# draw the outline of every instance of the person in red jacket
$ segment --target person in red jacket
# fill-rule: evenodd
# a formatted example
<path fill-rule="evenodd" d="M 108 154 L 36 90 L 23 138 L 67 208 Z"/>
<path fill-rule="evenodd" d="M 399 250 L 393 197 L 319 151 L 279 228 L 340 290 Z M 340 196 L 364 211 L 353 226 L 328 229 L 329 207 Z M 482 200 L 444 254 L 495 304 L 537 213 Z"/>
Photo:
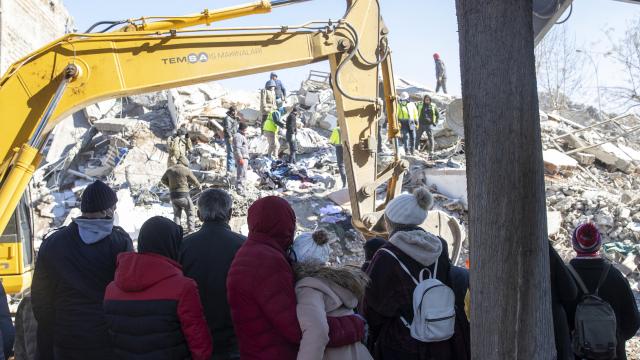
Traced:
<path fill-rule="evenodd" d="M 258 200 L 249 208 L 248 215 L 249 236 L 247 240 L 236 254 L 227 277 L 227 294 L 242 360 L 266 359 L 283 360 L 296 359 L 300 340 L 302 336 L 296 312 L 296 296 L 294 288 L 295 279 L 287 253 L 293 243 L 296 224 L 296 218 L 293 210 L 287 201 L 278 197 L 270 196 Z M 364 335 L 364 322 L 356 315 L 341 317 L 328 317 L 330 341 L 328 347 L 338 347 L 352 344 L 362 339 Z"/>
<path fill-rule="evenodd" d="M 104 308 L 116 359 L 192 360 L 209 360 L 212 353 L 212 341 L 206 321 L 195 281 L 184 276 L 181 267 L 177 262 L 180 244 L 183 236 L 183 229 L 170 220 L 157 216 L 146 221 L 141 228 L 138 239 L 138 253 L 123 253 L 118 256 L 115 278 L 107 287 L 104 302 Z"/>

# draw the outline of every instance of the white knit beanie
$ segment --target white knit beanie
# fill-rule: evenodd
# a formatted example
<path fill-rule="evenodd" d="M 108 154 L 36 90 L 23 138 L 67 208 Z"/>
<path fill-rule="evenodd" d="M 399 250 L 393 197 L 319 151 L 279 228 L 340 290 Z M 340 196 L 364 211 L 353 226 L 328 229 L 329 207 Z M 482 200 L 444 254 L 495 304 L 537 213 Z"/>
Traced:
<path fill-rule="evenodd" d="M 411 194 L 403 194 L 395 198 L 388 203 L 384 212 L 386 217 L 392 222 L 396 224 L 407 225 L 421 225 L 427 217 L 428 211 L 431 207 L 433 203 L 433 198 L 430 192 L 424 187 L 419 187 Z"/>
<path fill-rule="evenodd" d="M 295 238 L 293 245 L 293 249 L 298 262 L 304 262 L 319 263 L 323 264 L 329 261 L 329 257 L 331 252 L 331 249 L 328 243 L 329 241 L 329 234 L 324 230 L 318 230 L 313 233 L 304 233 Z"/>

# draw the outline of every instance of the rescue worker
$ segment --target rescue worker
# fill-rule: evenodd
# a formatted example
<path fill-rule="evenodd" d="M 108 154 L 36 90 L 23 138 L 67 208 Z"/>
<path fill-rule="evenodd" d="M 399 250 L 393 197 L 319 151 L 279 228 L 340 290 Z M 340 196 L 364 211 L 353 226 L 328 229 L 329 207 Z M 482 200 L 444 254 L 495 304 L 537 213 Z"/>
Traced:
<path fill-rule="evenodd" d="M 342 188 L 345 188 L 347 186 L 346 171 L 345 171 L 343 147 L 341 141 L 340 127 L 334 128 L 330 137 L 329 141 L 335 148 L 337 164 L 342 183 Z"/>
<path fill-rule="evenodd" d="M 170 196 L 174 214 L 174 222 L 179 225 L 181 224 L 181 217 L 183 209 L 186 214 L 189 234 L 195 230 L 195 210 L 194 205 L 191 199 L 189 184 L 197 188 L 201 189 L 201 185 L 191 170 L 187 167 L 181 164 L 177 164 L 168 168 L 164 174 L 161 180 L 170 190 Z"/>
<path fill-rule="evenodd" d="M 81 216 L 72 220 L 70 225 L 63 227 L 44 239 L 39 251 L 32 284 L 32 309 L 38 324 L 38 359 L 83 360 L 110 360 L 114 358 L 103 307 L 103 301 L 106 287 L 114 278 L 117 254 L 134 250 L 132 240 L 123 229 L 113 225 L 114 220 L 113 216 L 118 199 L 115 192 L 107 185 L 100 181 L 95 181 L 84 190 L 81 200 Z"/>
<path fill-rule="evenodd" d="M 235 166 L 233 146 L 232 147 L 233 138 L 238 129 L 237 110 L 235 106 L 231 106 L 228 110 L 225 117 L 223 121 L 223 134 L 226 150 L 226 165 L 227 173 L 230 174 L 234 170 Z"/>
<path fill-rule="evenodd" d="M 419 123 L 416 138 L 415 148 L 419 149 L 420 142 L 423 133 L 426 133 L 428 138 L 429 154 L 433 153 L 435 149 L 435 143 L 431 126 L 436 126 L 440 116 L 437 106 L 433 103 L 431 97 L 428 95 L 424 95 L 423 102 L 418 105 Z"/>
<path fill-rule="evenodd" d="M 275 82 L 275 87 L 276 103 L 278 108 L 282 107 L 286 98 L 286 90 L 284 86 L 280 80 L 278 80 L 278 75 L 274 72 L 273 71 L 270 75 L 270 80 L 265 84 L 265 88 L 268 88 L 269 82 L 271 81 Z"/>
<path fill-rule="evenodd" d="M 446 73 L 446 68 L 444 63 L 441 59 L 439 53 L 434 53 L 433 56 L 435 64 L 436 79 L 437 79 L 436 93 L 438 93 L 441 87 L 442 87 L 444 93 L 447 94 L 446 83 L 447 78 Z"/>
<path fill-rule="evenodd" d="M 190 152 L 193 147 L 192 143 L 185 128 L 181 128 L 177 130 L 177 131 L 175 136 L 169 139 L 169 150 L 168 165 L 169 167 L 178 164 L 182 164 L 185 166 L 189 166 L 189 162 L 186 155 Z"/>
<path fill-rule="evenodd" d="M 295 107 L 288 116 L 286 120 L 286 139 L 288 144 L 290 156 L 289 157 L 289 162 L 295 165 L 296 161 L 296 154 L 297 148 L 296 144 L 297 124 L 298 119 L 299 115 L 299 108 Z"/>
<path fill-rule="evenodd" d="M 419 116 L 416 105 L 409 101 L 409 94 L 406 92 L 402 92 L 398 103 L 397 118 L 401 126 L 402 141 L 406 156 L 414 153 L 416 138 L 416 127 Z"/>
<path fill-rule="evenodd" d="M 276 101 L 276 91 L 275 93 L 276 85 L 276 81 L 270 80 L 266 82 L 265 88 L 261 92 L 261 102 L 262 124 L 266 122 L 268 116 L 274 111 L 279 110 Z"/>
<path fill-rule="evenodd" d="M 281 121 L 281 111 L 276 109 L 269 114 L 265 120 L 262 128 L 264 136 L 268 139 L 269 147 L 267 154 L 271 158 L 276 160 L 278 159 L 279 149 L 278 131 L 279 127 L 286 127 Z"/>
<path fill-rule="evenodd" d="M 246 175 L 249 157 L 249 149 L 248 142 L 245 135 L 247 125 L 242 122 L 239 126 L 238 132 L 233 136 L 233 148 L 236 165 L 236 188 L 238 193 L 244 193 L 244 184 L 246 180 Z"/>

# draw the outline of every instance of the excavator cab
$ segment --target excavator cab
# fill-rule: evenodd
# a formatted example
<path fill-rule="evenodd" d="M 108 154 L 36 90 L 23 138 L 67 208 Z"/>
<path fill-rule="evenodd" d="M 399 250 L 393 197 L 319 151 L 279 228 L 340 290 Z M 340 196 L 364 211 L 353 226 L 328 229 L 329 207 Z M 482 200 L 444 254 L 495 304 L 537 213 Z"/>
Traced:
<path fill-rule="evenodd" d="M 0 237 L 0 274 L 2 283 L 7 294 L 18 294 L 30 287 L 34 266 L 35 256 L 34 252 L 33 215 L 31 207 L 29 206 L 30 200 L 29 192 L 26 190 L 16 209 L 12 215 L 3 233 Z"/>

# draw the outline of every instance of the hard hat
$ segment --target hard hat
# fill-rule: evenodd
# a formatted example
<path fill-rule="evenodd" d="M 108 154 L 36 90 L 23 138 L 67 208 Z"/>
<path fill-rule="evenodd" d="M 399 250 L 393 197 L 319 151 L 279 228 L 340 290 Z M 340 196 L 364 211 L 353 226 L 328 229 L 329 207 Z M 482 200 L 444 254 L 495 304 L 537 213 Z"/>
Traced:
<path fill-rule="evenodd" d="M 402 92 L 400 96 L 400 100 L 409 100 L 409 96 L 408 92 L 404 91 L 406 92 Z"/>
<path fill-rule="evenodd" d="M 269 80 L 266 84 L 266 88 L 274 87 L 275 89 L 276 85 L 276 82 L 272 80 Z"/>
<path fill-rule="evenodd" d="M 440 57 L 441 56 L 437 53 L 434 53 L 433 56 L 434 59 L 439 59 Z"/>

